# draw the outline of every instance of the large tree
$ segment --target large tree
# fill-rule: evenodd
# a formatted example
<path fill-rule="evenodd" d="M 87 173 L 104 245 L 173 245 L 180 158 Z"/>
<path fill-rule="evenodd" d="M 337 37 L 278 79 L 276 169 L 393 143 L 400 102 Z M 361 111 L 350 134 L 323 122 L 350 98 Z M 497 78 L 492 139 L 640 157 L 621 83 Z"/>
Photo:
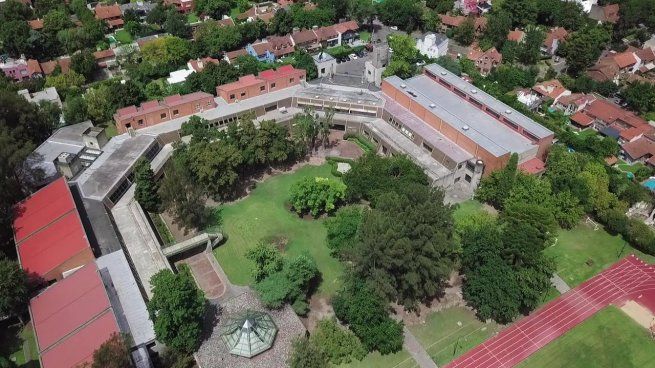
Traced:
<path fill-rule="evenodd" d="M 183 266 L 179 273 L 175 274 L 169 270 L 163 270 L 152 276 L 150 281 L 153 296 L 147 304 L 150 317 L 154 324 L 154 328 L 157 339 L 172 348 L 189 353 L 194 351 L 199 346 L 202 329 L 202 322 L 206 306 L 206 301 L 202 291 L 197 286 L 187 267 Z"/>
<path fill-rule="evenodd" d="M 27 283 L 28 279 L 27 274 L 22 270 L 17 262 L 4 258 L 0 258 L 0 315 L 5 316 L 15 316 L 22 320 L 21 315 L 26 309 L 29 296 Z"/>
<path fill-rule="evenodd" d="M 142 158 L 137 163 L 134 170 L 136 186 L 135 191 L 135 198 L 140 205 L 148 212 L 153 213 L 159 213 L 161 209 L 161 199 L 158 193 L 159 185 L 155 178 L 154 173 L 148 160 Z"/>
<path fill-rule="evenodd" d="M 595 62 L 611 39 L 611 33 L 603 26 L 593 25 L 595 26 L 585 26 L 578 31 L 571 34 L 567 40 L 562 46 L 559 52 L 567 58 L 568 72 L 574 75 L 580 74 Z"/>
<path fill-rule="evenodd" d="M 111 335 L 110 339 L 106 341 L 97 349 L 93 352 L 93 361 L 90 365 L 90 368 L 124 368 L 131 367 L 132 363 L 130 358 L 129 347 L 125 341 L 125 337 L 115 333 Z"/>
<path fill-rule="evenodd" d="M 385 193 L 378 198 L 373 209 L 364 213 L 363 220 L 359 230 L 359 243 L 356 247 L 353 261 L 356 274 L 370 282 L 376 289 L 390 300 L 401 304 L 408 310 L 415 310 L 420 303 L 428 301 L 438 295 L 454 266 L 457 250 L 453 238 L 452 207 L 443 204 L 443 192 L 420 185 L 409 185 L 397 192 Z"/>
<path fill-rule="evenodd" d="M 385 25 L 396 26 L 406 31 L 410 32 L 418 28 L 419 28 L 423 12 L 421 4 L 418 0 L 386 0 L 386 1 L 378 3 L 377 9 L 378 17 Z"/>

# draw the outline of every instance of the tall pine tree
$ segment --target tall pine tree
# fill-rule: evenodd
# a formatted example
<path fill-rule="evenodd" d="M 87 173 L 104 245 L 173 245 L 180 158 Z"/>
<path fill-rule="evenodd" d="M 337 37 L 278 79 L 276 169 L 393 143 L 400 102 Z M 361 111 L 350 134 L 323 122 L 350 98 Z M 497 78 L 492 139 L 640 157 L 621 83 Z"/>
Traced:
<path fill-rule="evenodd" d="M 155 179 L 154 174 L 150 166 L 150 162 L 144 159 L 140 159 L 137 163 L 135 170 L 135 179 L 136 183 L 135 194 L 135 198 L 147 212 L 154 213 L 159 213 L 161 209 L 161 199 L 158 193 L 159 185 Z"/>

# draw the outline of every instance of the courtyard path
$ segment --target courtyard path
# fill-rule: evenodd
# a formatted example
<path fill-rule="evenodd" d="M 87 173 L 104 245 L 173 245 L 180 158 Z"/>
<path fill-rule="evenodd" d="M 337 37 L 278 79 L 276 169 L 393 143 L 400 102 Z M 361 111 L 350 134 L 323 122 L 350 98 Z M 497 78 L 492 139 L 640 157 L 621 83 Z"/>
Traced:
<path fill-rule="evenodd" d="M 427 352 L 407 327 L 404 327 L 404 347 L 410 354 L 421 368 L 439 368 L 433 360 L 432 360 Z"/>

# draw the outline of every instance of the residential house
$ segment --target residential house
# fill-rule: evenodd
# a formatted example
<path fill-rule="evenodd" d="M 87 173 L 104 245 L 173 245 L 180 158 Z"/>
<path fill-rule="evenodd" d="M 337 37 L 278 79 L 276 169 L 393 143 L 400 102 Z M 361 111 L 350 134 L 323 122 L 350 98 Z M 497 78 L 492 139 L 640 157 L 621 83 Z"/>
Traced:
<path fill-rule="evenodd" d="M 52 74 L 58 67 L 61 73 L 66 74 L 70 71 L 70 67 L 71 61 L 70 57 L 64 57 L 59 59 L 53 60 L 46 62 L 40 63 L 40 68 L 44 75 L 48 76 Z"/>
<path fill-rule="evenodd" d="M 355 40 L 359 39 L 359 26 L 356 21 L 350 20 L 352 21 L 348 21 L 336 24 L 333 26 L 339 35 L 339 44 L 345 44 L 343 43 L 349 44 L 353 43 Z"/>
<path fill-rule="evenodd" d="M 418 39 L 417 42 L 416 47 L 422 55 L 424 55 L 430 58 L 437 58 L 446 55 L 448 51 L 449 39 L 445 35 L 441 34 L 430 33 L 425 35 L 424 39 Z"/>
<path fill-rule="evenodd" d="M 306 50 L 307 51 L 313 51 L 319 49 L 320 47 L 319 39 L 316 34 L 314 30 L 308 29 L 292 33 L 291 38 L 294 44 L 294 47 Z"/>
<path fill-rule="evenodd" d="M 120 133 L 124 133 L 131 129 L 139 129 L 155 125 L 165 121 L 194 114 L 206 110 L 215 108 L 217 105 L 212 95 L 204 92 L 196 92 L 186 95 L 175 95 L 166 97 L 163 101 L 159 101 L 155 100 L 142 103 L 138 108 L 134 105 L 120 109 L 114 114 L 114 118 L 117 128 Z"/>
<path fill-rule="evenodd" d="M 306 71 L 303 69 L 297 69 L 290 65 L 285 65 L 273 70 L 266 70 L 259 73 L 258 78 L 265 80 L 267 83 L 267 88 L 268 92 L 271 92 L 283 89 L 298 84 L 306 80 Z"/>
<path fill-rule="evenodd" d="M 599 0 L 572 0 L 581 5 L 583 11 L 588 14 L 589 14 L 593 6 L 597 5 L 598 1 Z M 565 1 L 571 1 L 569 0 L 562 0 Z"/>
<path fill-rule="evenodd" d="M 250 8 L 246 11 L 238 15 L 236 19 L 243 20 L 248 22 L 252 22 L 257 20 L 261 20 L 267 23 L 274 17 L 276 12 L 280 7 L 277 3 L 270 1 L 264 1 L 266 2 L 256 3 Z"/>
<path fill-rule="evenodd" d="M 44 22 L 43 19 L 42 19 L 38 18 L 40 19 L 29 20 L 27 21 L 30 28 L 37 31 L 42 30 L 44 26 Z"/>
<path fill-rule="evenodd" d="M 290 55 L 294 53 L 295 49 L 294 44 L 290 36 L 286 35 L 284 36 L 268 36 L 267 40 L 271 47 L 275 56 L 279 59 Z"/>
<path fill-rule="evenodd" d="M 449 30 L 459 27 L 464 21 L 468 19 L 467 17 L 459 15 L 460 16 L 454 16 L 446 14 L 440 14 L 439 16 L 441 20 L 441 32 L 444 33 Z M 486 27 L 487 21 L 487 17 L 474 17 L 474 26 L 476 34 L 481 34 Z"/>
<path fill-rule="evenodd" d="M 619 8 L 619 4 L 610 4 L 603 6 L 593 5 L 589 13 L 589 18 L 597 21 L 600 23 L 610 23 L 614 24 L 618 22 L 620 18 Z"/>
<path fill-rule="evenodd" d="M 318 42 L 324 47 L 332 47 L 336 46 L 340 44 L 340 35 L 337 31 L 333 25 L 332 26 L 328 26 L 317 28 L 319 27 L 314 27 L 313 30 L 318 38 Z"/>
<path fill-rule="evenodd" d="M 652 167 L 655 167 L 655 136 L 651 133 L 645 134 L 641 137 L 631 142 L 626 143 L 622 145 L 620 154 L 621 158 L 630 163 L 642 162 Z"/>
<path fill-rule="evenodd" d="M 530 89 L 520 90 L 517 94 L 518 100 L 530 108 L 535 109 L 543 103 L 546 102 L 556 103 L 562 97 L 570 95 L 572 93 L 567 89 L 557 80 L 551 80 L 550 81 L 546 81 L 537 84 Z"/>
<path fill-rule="evenodd" d="M 483 75 L 487 75 L 496 67 L 502 62 L 502 54 L 497 51 L 495 47 L 493 47 L 487 51 L 483 51 L 477 48 L 472 49 L 467 56 L 468 59 L 474 62 L 477 70 Z"/>
<path fill-rule="evenodd" d="M 171 6 L 173 6 L 178 12 L 183 13 L 188 13 L 194 10 L 194 1 L 192 0 L 164 0 L 164 4 Z"/>
<path fill-rule="evenodd" d="M 34 77 L 42 76 L 43 72 L 37 60 L 21 58 L 17 59 L 12 59 L 10 58 L 3 61 L 0 60 L 0 68 L 5 75 L 10 78 L 19 81 Z"/>
<path fill-rule="evenodd" d="M 651 133 L 653 129 L 646 120 L 606 99 L 599 97 L 589 103 L 585 108 L 571 116 L 571 121 L 580 128 L 592 127 L 604 135 L 616 138 L 620 144 L 631 142 L 643 136 L 644 134 Z"/>
<path fill-rule="evenodd" d="M 122 12 L 120 6 L 116 4 L 109 5 L 97 4 L 94 10 L 96 19 L 103 20 L 107 23 L 110 29 L 120 28 L 124 25 L 124 21 L 122 17 Z"/>
<path fill-rule="evenodd" d="M 632 74 L 640 70 L 642 63 L 638 55 L 634 50 L 639 51 L 639 49 L 633 48 L 620 53 L 613 51 L 603 53 L 595 65 L 594 65 L 587 70 L 587 75 L 594 80 L 598 82 L 611 81 L 617 84 L 621 74 Z M 650 58 L 649 52 L 643 52 L 645 57 Z"/>
<path fill-rule="evenodd" d="M 515 42 L 520 43 L 524 42 L 525 38 L 525 32 L 521 30 L 517 29 L 516 29 L 509 32 L 507 38 L 508 41 L 512 41 Z"/>
<path fill-rule="evenodd" d="M 136 13 L 140 18 L 143 21 L 150 11 L 156 7 L 156 3 L 145 1 L 138 1 L 134 2 L 129 2 L 125 4 L 121 4 L 120 7 L 123 16 L 127 10 L 132 11 Z"/>
<path fill-rule="evenodd" d="M 561 27 L 554 27 L 547 32 L 546 37 L 542 45 L 541 50 L 542 53 L 548 55 L 554 55 L 556 52 L 559 46 L 568 36 L 568 31 Z"/>
<path fill-rule="evenodd" d="M 270 43 L 266 41 L 262 41 L 254 44 L 250 44 L 246 45 L 245 49 L 248 54 L 254 57 L 259 61 L 268 63 L 272 63 L 276 61 L 276 56 Z"/>
<path fill-rule="evenodd" d="M 552 107 L 557 110 L 562 111 L 566 115 L 571 115 L 576 113 L 580 111 L 586 107 L 590 103 L 596 99 L 595 95 L 579 93 L 574 93 L 576 94 L 571 94 L 560 97 L 553 105 Z"/>
<path fill-rule="evenodd" d="M 93 54 L 97 64 L 101 68 L 107 68 L 115 65 L 116 61 L 116 57 L 115 53 L 113 49 L 103 50 L 94 52 Z"/>
<path fill-rule="evenodd" d="M 249 55 L 246 49 L 244 48 L 245 49 L 240 49 L 224 53 L 223 59 L 227 62 L 231 64 L 235 62 L 237 58 L 241 56 L 245 56 Z"/>
<path fill-rule="evenodd" d="M 647 73 L 654 69 L 655 69 L 655 50 L 648 47 L 643 47 L 645 48 L 639 49 L 635 52 L 636 56 L 640 59 L 641 63 L 638 70 L 639 73 Z"/>
<path fill-rule="evenodd" d="M 211 63 L 215 64 L 219 64 L 220 60 L 209 57 L 204 58 L 192 59 L 187 62 L 187 67 L 195 72 L 201 72 L 205 67 Z"/>
<path fill-rule="evenodd" d="M 317 68 L 317 77 L 321 78 L 325 77 L 330 78 L 336 73 L 336 59 L 327 53 L 325 52 L 320 52 L 317 54 L 312 56 L 315 64 Z"/>
<path fill-rule="evenodd" d="M 19 90 L 17 93 L 23 97 L 28 101 L 34 103 L 39 103 L 45 101 L 52 103 L 62 108 L 63 106 L 60 98 L 55 87 L 49 87 L 44 89 L 41 91 L 30 93 L 27 89 Z"/>
<path fill-rule="evenodd" d="M 486 13 L 491 10 L 492 6 L 491 4 L 491 0 L 456 0 L 454 4 L 455 8 L 461 11 L 462 14 L 466 15 L 475 14 L 482 14 Z"/>

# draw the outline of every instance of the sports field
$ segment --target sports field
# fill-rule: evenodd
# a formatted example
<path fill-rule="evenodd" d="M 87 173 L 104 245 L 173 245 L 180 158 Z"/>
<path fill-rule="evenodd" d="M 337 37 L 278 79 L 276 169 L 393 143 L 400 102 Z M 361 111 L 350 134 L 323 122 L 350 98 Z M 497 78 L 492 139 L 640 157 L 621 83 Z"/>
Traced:
<path fill-rule="evenodd" d="M 403 350 L 397 353 L 382 356 L 378 351 L 370 353 L 361 361 L 355 361 L 348 364 L 343 364 L 336 367 L 342 368 L 418 368 L 417 364 L 407 351 Z"/>
<path fill-rule="evenodd" d="M 315 259 L 321 273 L 322 281 L 317 293 L 328 296 L 334 294 L 340 285 L 338 279 L 343 269 L 341 263 L 331 256 L 326 244 L 326 230 L 321 219 L 301 219 L 287 208 L 290 187 L 298 181 L 306 177 L 332 177 L 330 164 L 320 166 L 306 166 L 291 174 L 282 174 L 274 176 L 261 183 L 245 198 L 232 204 L 221 206 L 222 223 L 220 227 L 227 236 L 227 241 L 213 251 L 215 255 L 231 282 L 240 285 L 246 285 L 252 283 L 251 272 L 253 264 L 245 258 L 245 252 L 262 240 L 275 242 L 281 245 L 284 254 L 291 257 L 307 252 Z"/>
<path fill-rule="evenodd" d="M 655 367 L 655 343 L 647 330 L 635 322 L 618 308 L 611 306 L 600 311 L 590 318 L 561 337 L 547 345 L 516 367 L 523 368 L 552 368 L 556 367 L 579 368 L 611 367 L 624 368 L 638 368 Z"/>

